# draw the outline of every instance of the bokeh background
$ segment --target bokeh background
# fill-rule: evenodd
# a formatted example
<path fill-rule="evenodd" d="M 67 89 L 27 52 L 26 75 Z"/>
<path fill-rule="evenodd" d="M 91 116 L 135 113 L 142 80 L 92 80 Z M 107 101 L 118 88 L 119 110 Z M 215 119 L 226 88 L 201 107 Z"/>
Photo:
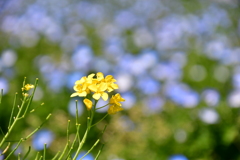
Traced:
<path fill-rule="evenodd" d="M 81 98 L 70 98 L 75 81 L 91 73 L 102 72 L 106 75 L 111 74 L 117 79 L 119 91 L 126 100 L 123 104 L 124 111 L 108 117 L 93 129 L 83 150 L 86 152 L 96 140 L 105 124 L 110 123 L 100 143 L 106 143 L 99 160 L 240 160 L 240 137 L 239 133 L 240 125 L 240 24 L 240 2 L 236 0 L 180 0 L 176 1 L 164 0 L 70 0 L 2 0 L 0 4 L 0 88 L 4 89 L 3 103 L 0 107 L 0 128 L 6 133 L 7 126 L 15 92 L 21 93 L 22 81 L 27 76 L 27 83 L 34 83 L 35 78 L 39 78 L 39 84 L 32 107 L 37 110 L 19 123 L 9 140 L 14 142 L 28 134 L 44 120 L 48 113 L 52 113 L 52 117 L 34 137 L 22 144 L 17 152 L 26 153 L 29 145 L 42 152 L 44 142 L 49 143 L 47 157 L 50 158 L 65 146 L 67 121 L 71 119 L 70 138 L 75 136 L 75 99 L 79 100 L 79 112 L 83 133 L 86 120 L 86 110 L 81 102 Z M 85 160 L 92 160 L 102 145 L 98 145 Z M 104 116 L 107 108 L 98 111 L 97 118 Z M 36 155 L 37 151 L 31 151 L 30 157 Z M 18 105 L 21 102 L 19 95 Z M 105 102 L 100 101 L 99 106 Z"/>

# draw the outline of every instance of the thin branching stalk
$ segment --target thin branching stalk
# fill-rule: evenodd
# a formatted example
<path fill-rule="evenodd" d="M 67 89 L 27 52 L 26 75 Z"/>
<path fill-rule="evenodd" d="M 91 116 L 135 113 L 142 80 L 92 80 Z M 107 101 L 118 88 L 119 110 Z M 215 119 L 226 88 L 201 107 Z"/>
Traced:
<path fill-rule="evenodd" d="M 26 103 L 26 98 L 27 98 L 25 95 L 21 106 L 19 110 L 17 115 L 12 124 L 9 128 L 7 133 L 5 135 L 0 143 L 0 147 L 2 147 L 3 144 L 10 134 L 12 130 L 16 124 L 19 119 L 19 117 L 24 107 L 25 101 Z"/>
<path fill-rule="evenodd" d="M 79 159 L 81 160 L 92 151 L 93 148 L 96 147 L 97 143 L 98 144 L 100 140 L 99 138 L 94 144 L 88 151 L 85 155 L 84 155 Z"/>
<path fill-rule="evenodd" d="M 14 99 L 14 101 L 11 114 L 9 121 L 8 130 L 10 128 L 12 119 L 13 119 L 13 116 L 16 103 L 16 100 L 18 93 L 16 93 Z"/>
<path fill-rule="evenodd" d="M 59 160 L 61 160 L 69 147 L 69 132 L 70 120 L 68 120 L 67 134 L 67 142 L 63 151 L 59 158 Z"/>
<path fill-rule="evenodd" d="M 58 151 L 56 155 L 52 158 L 52 160 L 56 160 L 58 156 L 60 153 L 60 151 Z M 60 156 L 59 159 L 57 160 L 60 160 Z"/>
<path fill-rule="evenodd" d="M 80 144 L 79 145 L 77 150 L 73 158 L 73 160 L 76 160 L 77 157 L 80 152 L 80 151 L 86 140 L 88 134 L 90 130 L 91 126 L 93 120 L 96 107 L 96 105 L 98 101 L 96 100 L 92 110 L 91 111 L 92 113 L 91 114 L 90 121 L 88 125 L 84 135 L 82 139 Z"/>
<path fill-rule="evenodd" d="M 97 110 L 103 108 L 111 104 L 109 103 L 101 107 L 94 109 Z"/>
<path fill-rule="evenodd" d="M 44 124 L 45 122 L 46 124 L 46 121 L 50 118 L 52 114 L 49 114 L 46 118 L 44 122 L 43 121 L 41 125 L 40 125 L 32 132 L 25 138 L 23 139 L 26 140 L 29 138 L 41 128 Z"/>
<path fill-rule="evenodd" d="M 97 122 L 90 127 L 92 127 L 96 125 L 108 116 L 110 114 L 107 113 L 104 117 Z"/>
<path fill-rule="evenodd" d="M 73 150 L 73 146 L 74 146 L 78 137 L 77 133 L 76 135 L 70 149 L 66 157 L 66 159 L 68 159 L 72 150 Z M 80 123 L 77 128 L 77 132 L 79 132 L 80 128 Z"/>
<path fill-rule="evenodd" d="M 23 140 L 23 139 L 22 137 L 16 146 L 5 159 L 6 160 L 15 152 Z"/>
<path fill-rule="evenodd" d="M 35 160 L 36 160 L 40 159 L 38 158 L 40 154 L 40 152 L 37 152 L 37 154 Z"/>
<path fill-rule="evenodd" d="M 29 148 L 27 152 L 23 158 L 23 160 L 25 160 L 29 154 L 31 150 L 31 146 L 29 146 Z"/>
<path fill-rule="evenodd" d="M 103 143 L 99 151 L 98 150 L 98 154 L 96 156 L 94 160 L 97 160 L 99 157 L 104 146 L 104 145 Z"/>
<path fill-rule="evenodd" d="M 45 142 L 44 147 L 43 156 L 43 160 L 46 160 L 46 152 L 47 144 Z"/>

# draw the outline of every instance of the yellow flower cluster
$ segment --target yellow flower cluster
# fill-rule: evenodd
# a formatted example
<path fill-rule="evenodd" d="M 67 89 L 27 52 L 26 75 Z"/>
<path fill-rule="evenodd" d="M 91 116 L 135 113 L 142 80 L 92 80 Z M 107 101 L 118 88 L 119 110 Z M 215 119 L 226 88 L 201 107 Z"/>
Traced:
<path fill-rule="evenodd" d="M 104 78 L 104 74 L 100 72 L 99 71 L 96 75 L 96 78 L 94 78 L 95 74 L 91 74 L 86 77 L 86 76 L 83 77 L 79 80 L 75 82 L 75 86 L 73 88 L 75 91 L 76 92 L 72 94 L 71 97 L 79 96 L 80 97 L 86 97 L 88 94 L 93 93 L 92 97 L 96 100 L 98 100 L 101 98 L 105 101 L 109 100 L 108 99 L 108 93 L 114 91 L 112 90 L 118 89 L 118 85 L 114 83 L 116 82 L 116 80 L 112 75 L 108 75 L 105 77 Z M 113 114 L 123 109 L 120 107 L 121 105 L 119 102 L 125 101 L 120 95 L 119 93 L 111 97 L 110 102 L 111 106 L 109 108 L 108 112 L 109 114 Z M 92 101 L 91 101 L 88 99 L 84 99 L 84 101 L 83 101 L 89 111 L 92 107 Z"/>
<path fill-rule="evenodd" d="M 30 84 L 26 84 L 22 89 L 22 91 L 26 90 L 27 91 L 35 87 L 33 86 L 35 85 Z"/>

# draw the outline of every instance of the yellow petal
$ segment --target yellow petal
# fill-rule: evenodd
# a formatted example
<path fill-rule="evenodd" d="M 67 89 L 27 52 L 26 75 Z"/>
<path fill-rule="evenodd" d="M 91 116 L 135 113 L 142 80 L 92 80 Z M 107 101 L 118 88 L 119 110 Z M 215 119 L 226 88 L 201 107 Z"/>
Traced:
<path fill-rule="evenodd" d="M 88 86 L 89 89 L 94 92 L 97 92 L 97 88 L 98 89 L 96 85 L 95 84 L 91 84 L 93 85 Z"/>
<path fill-rule="evenodd" d="M 85 98 L 83 101 L 86 106 L 87 110 L 91 110 L 92 106 L 92 101 L 90 101 L 90 100 Z"/>
<path fill-rule="evenodd" d="M 99 86 L 99 91 L 103 91 L 102 92 L 107 90 L 108 87 L 106 83 L 101 83 Z"/>
<path fill-rule="evenodd" d="M 116 105 L 111 105 L 113 106 L 110 106 L 108 110 L 108 114 L 114 114 L 124 109 L 122 108 L 121 107 Z"/>
<path fill-rule="evenodd" d="M 104 74 L 102 72 L 98 72 L 97 75 L 97 80 L 100 81 L 104 79 Z"/>
<path fill-rule="evenodd" d="M 103 91 L 102 96 L 102 97 L 105 102 L 108 98 L 108 94 L 104 92 Z"/>
<path fill-rule="evenodd" d="M 114 89 L 118 89 L 118 85 L 113 83 L 112 82 L 111 87 Z"/>
<path fill-rule="evenodd" d="M 94 92 L 93 97 L 95 100 L 99 100 L 101 95 L 100 93 L 95 93 Z"/>
<path fill-rule="evenodd" d="M 73 97 L 78 96 L 78 93 L 73 93 L 73 95 L 72 93 L 70 97 Z"/>
<path fill-rule="evenodd" d="M 88 92 L 84 91 L 80 93 L 78 93 L 79 98 L 80 97 L 86 97 L 87 93 Z"/>

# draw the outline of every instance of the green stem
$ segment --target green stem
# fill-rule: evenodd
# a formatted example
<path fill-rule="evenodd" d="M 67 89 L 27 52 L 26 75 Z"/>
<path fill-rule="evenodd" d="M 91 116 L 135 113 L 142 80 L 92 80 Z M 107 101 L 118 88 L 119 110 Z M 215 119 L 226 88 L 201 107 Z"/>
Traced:
<path fill-rule="evenodd" d="M 94 144 L 88 151 L 85 155 L 84 155 L 79 159 L 81 160 L 92 151 L 93 148 L 96 147 L 97 143 L 98 144 L 100 140 L 99 138 Z"/>
<path fill-rule="evenodd" d="M 6 160 L 15 152 L 23 140 L 23 138 L 21 138 L 17 145 L 12 151 L 13 152 L 9 152 L 11 153 L 4 159 Z"/>
<path fill-rule="evenodd" d="M 8 131 L 3 138 L 0 144 L 0 148 L 1 148 L 6 139 L 6 137 L 7 139 L 10 134 L 12 130 L 16 124 L 19 119 L 20 121 L 19 117 L 24 107 L 24 105 L 26 101 L 26 98 L 28 97 L 25 96 L 21 106 L 16 117 L 13 122 Z"/>
<path fill-rule="evenodd" d="M 55 160 L 58 156 L 60 153 L 60 152 L 59 150 L 55 156 L 54 156 L 52 160 Z"/>
<path fill-rule="evenodd" d="M 94 109 L 97 110 L 103 108 L 109 105 L 110 103 L 107 104 L 101 107 Z"/>
<path fill-rule="evenodd" d="M 96 107 L 96 105 L 98 101 L 96 99 L 93 109 L 91 111 L 92 114 L 91 115 L 89 125 L 88 123 L 87 128 L 83 137 L 80 144 L 79 145 L 74 157 L 73 156 L 73 160 L 76 160 L 77 157 L 80 152 L 80 151 L 86 140 L 88 134 L 90 130 L 91 126 L 93 120 Z"/>
<path fill-rule="evenodd" d="M 10 127 L 13 116 L 15 106 L 16 102 L 17 94 L 19 93 L 16 93 L 14 99 L 14 101 L 11 114 L 8 127 L 9 130 L 9 126 Z"/>
<path fill-rule="evenodd" d="M 73 148 L 73 147 L 75 144 L 78 137 L 77 133 L 76 135 L 70 149 L 68 152 L 67 156 L 66 157 L 67 160 L 69 156 Z M 80 124 L 78 124 L 77 128 L 77 132 L 79 132 L 80 128 Z"/>
<path fill-rule="evenodd" d="M 110 114 L 107 113 L 103 118 L 96 123 L 91 126 L 92 127 L 99 123 L 100 122 L 108 116 Z"/>
<path fill-rule="evenodd" d="M 66 151 L 69 146 L 69 132 L 70 120 L 68 120 L 67 134 L 67 144 L 65 146 L 64 150 L 60 156 L 59 159 L 60 160 L 62 159 Z"/>
<path fill-rule="evenodd" d="M 44 146 L 43 159 L 44 160 L 46 160 L 46 152 L 47 144 L 45 142 Z"/>
<path fill-rule="evenodd" d="M 104 144 L 102 144 L 101 148 L 98 153 L 95 159 L 96 160 L 98 159 L 102 150 L 104 146 Z"/>

